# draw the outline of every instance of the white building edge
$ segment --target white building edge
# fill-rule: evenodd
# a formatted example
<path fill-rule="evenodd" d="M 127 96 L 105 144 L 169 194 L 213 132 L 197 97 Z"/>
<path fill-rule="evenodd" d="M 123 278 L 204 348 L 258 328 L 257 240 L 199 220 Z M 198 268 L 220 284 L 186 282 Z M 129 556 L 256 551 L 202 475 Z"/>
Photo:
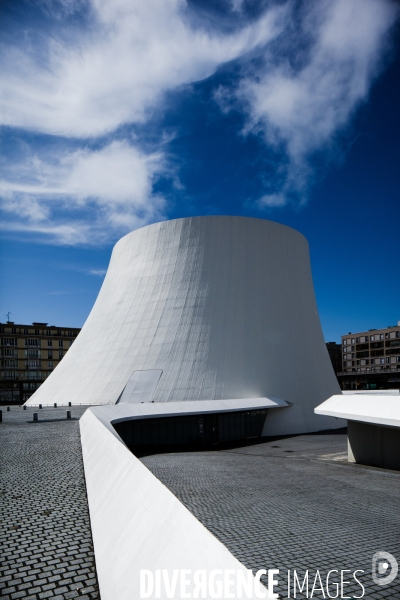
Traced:
<path fill-rule="evenodd" d="M 366 465 L 400 471 L 400 403 L 399 390 L 383 390 L 366 393 L 358 392 L 352 394 L 334 395 L 315 408 L 315 414 L 347 420 L 348 452 L 348 461 Z"/>

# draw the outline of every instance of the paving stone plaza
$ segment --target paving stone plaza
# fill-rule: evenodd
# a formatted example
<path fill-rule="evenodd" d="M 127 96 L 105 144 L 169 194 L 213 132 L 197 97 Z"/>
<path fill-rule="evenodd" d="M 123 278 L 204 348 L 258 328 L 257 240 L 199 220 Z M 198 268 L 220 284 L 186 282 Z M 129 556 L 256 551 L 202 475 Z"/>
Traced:
<path fill-rule="evenodd" d="M 0 593 L 4 598 L 32 600 L 80 598 L 84 600 L 93 600 L 99 597 L 84 477 L 79 430 L 79 418 L 87 408 L 72 407 L 72 419 L 66 420 L 66 408 L 28 409 L 12 406 L 9 413 L 3 406 L 3 421 L 0 426 L 1 484 L 1 504 L 0 547 L 1 559 Z M 39 420 L 36 424 L 32 422 L 34 412 L 38 412 Z"/>
<path fill-rule="evenodd" d="M 349 570 L 344 595 L 351 598 L 361 596 L 361 589 L 350 576 L 358 568 L 366 572 L 358 577 L 365 588 L 365 598 L 400 598 L 400 575 L 387 587 L 374 584 L 371 578 L 372 555 L 380 549 L 400 557 L 400 473 L 348 464 L 346 460 L 346 434 L 342 430 L 330 433 L 297 436 L 196 452 L 174 452 L 144 456 L 140 459 L 182 502 L 245 566 L 254 570 L 273 568 L 280 569 L 278 590 L 281 598 L 287 598 L 286 578 L 288 569 L 302 575 L 308 568 L 311 582 L 318 568 L 323 580 L 329 570 Z M 66 408 L 28 409 L 13 407 L 8 413 L 3 406 L 3 421 L 0 425 L 1 455 L 1 540 L 2 568 L 0 580 L 0 594 L 9 599 L 82 598 L 86 600 L 99 598 L 83 470 L 78 420 L 86 408 L 72 407 L 72 420 L 66 420 Z M 314 598 L 329 597 L 320 591 L 314 591 Z M 32 423 L 33 412 L 39 413 L 39 423 Z M 297 591 L 297 598 L 308 597 Z"/>
<path fill-rule="evenodd" d="M 246 567 L 254 570 L 276 568 L 280 570 L 278 590 L 281 598 L 287 598 L 287 569 L 303 575 L 307 569 L 312 581 L 318 569 L 323 580 L 331 569 L 354 571 L 359 568 L 366 572 L 359 578 L 365 588 L 365 598 L 400 598 L 400 575 L 387 587 L 375 585 L 371 578 L 372 556 L 381 549 L 400 559 L 400 473 L 361 466 L 347 463 L 347 445 L 346 432 L 341 432 L 291 437 L 245 446 L 215 451 L 175 453 L 142 457 L 142 461 L 185 505 Z M 360 597 L 363 589 L 352 580 L 353 584 L 344 585 L 344 597 Z M 320 591 L 315 591 L 313 598 L 329 597 Z M 308 597 L 297 592 L 297 598 Z M 336 597 L 332 588 L 330 594 Z"/>

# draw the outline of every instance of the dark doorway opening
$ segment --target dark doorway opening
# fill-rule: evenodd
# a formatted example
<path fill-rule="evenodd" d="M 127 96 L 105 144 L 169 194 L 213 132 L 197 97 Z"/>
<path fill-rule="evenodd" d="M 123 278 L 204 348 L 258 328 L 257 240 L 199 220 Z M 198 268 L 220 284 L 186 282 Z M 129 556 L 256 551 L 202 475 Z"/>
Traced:
<path fill-rule="evenodd" d="M 267 413 L 267 408 L 257 410 L 223 413 L 140 419 L 125 421 L 115 424 L 114 428 L 129 448 L 143 450 L 157 446 L 161 448 L 168 447 L 190 446 L 201 447 L 257 438 L 261 436 Z"/>

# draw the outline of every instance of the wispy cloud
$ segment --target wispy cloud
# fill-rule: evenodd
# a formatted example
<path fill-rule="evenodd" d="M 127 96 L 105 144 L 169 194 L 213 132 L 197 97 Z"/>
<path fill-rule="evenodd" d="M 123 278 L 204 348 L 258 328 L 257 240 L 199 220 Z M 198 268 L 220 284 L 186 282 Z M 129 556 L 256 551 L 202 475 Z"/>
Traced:
<path fill-rule="evenodd" d="M 36 0 L 52 21 L 51 29 L 35 30 L 34 24 L 21 36 L 18 32 L 0 47 L 0 123 L 19 132 L 32 131 L 58 138 L 61 143 L 35 146 L 31 139 L 22 153 L 3 159 L 0 185 L 1 207 L 6 217 L 2 228 L 38 236 L 57 244 L 99 244 L 168 215 L 168 197 L 156 191 L 159 180 L 169 178 L 176 190 L 180 183 L 165 146 L 168 142 L 162 134 L 150 150 L 144 137 L 128 135 L 126 126 L 149 124 L 157 111 L 162 111 L 165 94 L 213 75 L 222 64 L 232 61 L 241 66 L 229 85 L 216 89 L 214 97 L 225 114 L 233 107 L 243 113 L 245 124 L 244 135 L 259 135 L 268 150 L 280 156 L 274 173 L 266 182 L 263 195 L 255 202 L 259 208 L 279 209 L 292 199 L 303 202 L 313 177 L 312 158 L 317 152 L 326 151 L 348 124 L 358 105 L 367 98 L 373 79 L 377 75 L 391 28 L 399 13 L 393 0 L 322 0 L 300 3 L 290 0 L 267 3 L 256 17 L 247 12 L 248 2 L 231 0 L 228 22 L 209 19 L 184 0 Z"/>
<path fill-rule="evenodd" d="M 47 39 L 30 37 L 28 43 L 2 47 L 1 69 L 3 73 L 0 101 L 1 122 L 7 125 L 27 128 L 57 135 L 81 137 L 96 136 L 112 131 L 124 123 L 143 122 L 162 97 L 164 91 L 211 76 L 220 64 L 237 58 L 274 38 L 281 30 L 285 8 L 274 7 L 257 20 L 230 33 L 215 29 L 210 30 L 197 20 L 195 26 L 185 0 L 92 0 L 90 4 L 91 14 L 91 26 L 85 29 L 75 28 L 56 37 L 53 32 Z M 37 39 L 38 48 L 32 48 L 32 39 Z"/>
<path fill-rule="evenodd" d="M 121 139 L 121 127 L 126 124 L 143 123 L 150 119 L 154 110 L 161 107 L 164 92 L 212 75 L 222 63 L 235 59 L 266 44 L 282 30 L 287 7 L 273 7 L 256 20 L 238 25 L 230 32 L 208 24 L 194 13 L 184 0 L 57 0 L 38 0 L 37 4 L 54 20 L 49 30 L 36 31 L 33 24 L 25 36 L 15 35 L 15 42 L 1 45 L 0 125 L 63 137 L 64 142 L 47 154 L 41 150 L 28 147 L 22 157 L 4 161 L 0 190 L 2 209 L 6 215 L 3 228 L 43 236 L 49 241 L 61 244 L 100 243 L 165 216 L 165 198 L 153 188 L 159 177 L 172 177 L 176 188 L 180 181 L 172 172 L 163 151 L 164 138 L 156 151 L 145 150 L 143 140 Z M 62 19 L 83 9 L 86 15 L 64 26 Z M 118 140 L 104 143 L 105 133 L 110 141 L 116 136 Z"/>
<path fill-rule="evenodd" d="M 263 196 L 258 202 L 259 206 L 284 206 L 292 196 L 303 202 L 313 175 L 310 160 L 315 152 L 327 150 L 334 142 L 336 137 L 349 122 L 359 104 L 367 99 L 373 80 L 379 72 L 388 40 L 388 34 L 399 13 L 398 6 L 389 0 L 320 0 L 308 4 L 296 14 L 298 21 L 293 29 L 272 49 L 265 52 L 262 66 L 250 75 L 245 75 L 238 88 L 236 97 L 241 103 L 241 109 L 247 112 L 246 133 L 255 133 L 264 137 L 266 145 L 285 156 L 271 181 L 271 193 Z M 226 91 L 220 90 L 216 98 L 227 111 Z"/>
<path fill-rule="evenodd" d="M 4 225 L 8 230 L 18 230 L 47 234 L 52 240 L 63 244 L 103 242 L 117 233 L 122 234 L 163 216 L 165 201 L 161 195 L 153 193 L 153 185 L 158 176 L 169 172 L 162 153 L 147 154 L 124 141 L 115 141 L 98 150 L 80 149 L 64 154 L 54 159 L 25 155 L 21 163 L 13 161 L 6 169 L 6 177 L 0 181 L 0 193 L 3 211 L 18 218 L 18 222 L 6 221 Z"/>
<path fill-rule="evenodd" d="M 88 274 L 92 275 L 99 276 L 103 277 L 106 273 L 107 270 L 105 269 L 90 269 L 88 272 Z"/>

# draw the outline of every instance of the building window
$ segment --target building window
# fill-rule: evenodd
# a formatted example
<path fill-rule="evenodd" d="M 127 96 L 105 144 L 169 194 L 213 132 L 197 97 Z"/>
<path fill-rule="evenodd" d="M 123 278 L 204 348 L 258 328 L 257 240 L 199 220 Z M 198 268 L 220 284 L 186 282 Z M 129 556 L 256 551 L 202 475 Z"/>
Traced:
<path fill-rule="evenodd" d="M 12 357 L 17 356 L 17 351 L 12 348 L 4 348 L 3 351 L 4 356 L 10 356 Z"/>
<path fill-rule="evenodd" d="M 356 337 L 356 343 L 360 343 L 360 337 Z"/>
<path fill-rule="evenodd" d="M 50 347 L 52 347 L 52 340 L 48 340 L 47 342 L 47 346 Z"/>
<path fill-rule="evenodd" d="M 61 330 L 57 330 L 57 336 L 61 336 Z"/>
<path fill-rule="evenodd" d="M 61 349 L 59 352 L 59 359 L 62 359 L 63 355 L 63 351 Z"/>
<path fill-rule="evenodd" d="M 40 361 L 38 360 L 30 360 L 26 361 L 26 368 L 32 369 L 36 369 L 40 368 Z"/>
<path fill-rule="evenodd" d="M 371 342 L 375 340 L 375 336 L 373 334 L 372 336 L 371 334 L 370 339 Z"/>
<path fill-rule="evenodd" d="M 32 380 L 40 379 L 41 377 L 41 371 L 29 371 L 29 379 Z"/>
<path fill-rule="evenodd" d="M 351 344 L 354 344 L 355 343 L 355 339 L 353 337 L 351 340 Z"/>
<path fill-rule="evenodd" d="M 40 358 L 41 354 L 41 351 L 37 349 L 27 349 L 29 350 L 25 350 L 25 356 L 29 358 Z"/>
<path fill-rule="evenodd" d="M 47 336 L 51 336 L 51 330 L 46 330 L 46 334 Z"/>
<path fill-rule="evenodd" d="M 384 339 L 384 334 L 380 334 L 379 339 L 382 340 Z"/>
<path fill-rule="evenodd" d="M 52 359 L 53 358 L 53 354 L 52 351 L 48 351 L 48 359 Z"/>
<path fill-rule="evenodd" d="M 62 348 L 63 346 L 63 340 L 59 340 L 59 347 Z"/>
<path fill-rule="evenodd" d="M 15 361 L 13 360 L 7 359 L 3 361 L 3 366 L 5 367 L 12 368 L 10 367 L 15 368 Z"/>
<path fill-rule="evenodd" d="M 34 339 L 30 338 L 31 339 L 25 339 L 25 345 L 28 346 L 39 346 L 40 344 L 38 339 Z"/>
<path fill-rule="evenodd" d="M 384 364 L 384 358 L 380 358 L 380 364 Z"/>
<path fill-rule="evenodd" d="M 48 369 L 53 369 L 53 363 L 52 361 L 48 361 Z"/>
<path fill-rule="evenodd" d="M 25 328 L 23 331 L 24 335 L 28 335 L 28 329 Z"/>

